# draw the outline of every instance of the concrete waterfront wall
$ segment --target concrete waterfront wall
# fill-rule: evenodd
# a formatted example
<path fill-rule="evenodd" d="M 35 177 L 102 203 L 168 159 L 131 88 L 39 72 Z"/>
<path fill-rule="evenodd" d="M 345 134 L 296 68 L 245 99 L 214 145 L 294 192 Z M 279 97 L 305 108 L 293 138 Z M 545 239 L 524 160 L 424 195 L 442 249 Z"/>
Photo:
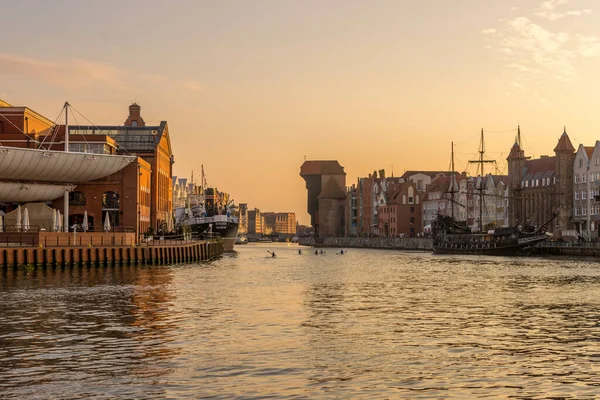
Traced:
<path fill-rule="evenodd" d="M 317 243 L 313 237 L 300 237 L 299 244 L 308 246 L 350 248 L 368 248 L 391 249 L 412 250 L 431 251 L 432 247 L 432 240 L 429 238 L 392 238 L 376 237 L 372 238 L 356 237 L 325 237 Z"/>
<path fill-rule="evenodd" d="M 79 246 L 67 247 L 0 247 L 0 267 L 8 268 L 28 265 L 50 267 L 58 267 L 78 265 L 88 266 L 109 265 L 136 265 L 141 264 L 164 265 L 208 261 L 220 256 L 223 252 L 223 244 L 216 241 L 201 241 L 191 243 L 155 246 L 89 246 L 83 247 Z"/>

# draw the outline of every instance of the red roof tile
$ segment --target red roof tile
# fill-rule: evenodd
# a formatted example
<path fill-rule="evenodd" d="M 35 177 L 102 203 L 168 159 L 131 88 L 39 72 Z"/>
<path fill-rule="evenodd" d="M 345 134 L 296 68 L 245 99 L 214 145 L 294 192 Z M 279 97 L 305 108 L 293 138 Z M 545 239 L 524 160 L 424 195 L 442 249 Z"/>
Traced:
<path fill-rule="evenodd" d="M 551 171 L 555 170 L 556 161 L 556 157 L 554 156 L 552 157 L 543 157 L 536 159 L 530 159 L 525 162 L 525 167 L 528 174 L 532 174 L 542 172 Z"/>
<path fill-rule="evenodd" d="M 569 151 L 574 152 L 575 150 L 565 130 L 559 139 L 557 146 L 554 149 L 555 153 L 557 151 Z"/>

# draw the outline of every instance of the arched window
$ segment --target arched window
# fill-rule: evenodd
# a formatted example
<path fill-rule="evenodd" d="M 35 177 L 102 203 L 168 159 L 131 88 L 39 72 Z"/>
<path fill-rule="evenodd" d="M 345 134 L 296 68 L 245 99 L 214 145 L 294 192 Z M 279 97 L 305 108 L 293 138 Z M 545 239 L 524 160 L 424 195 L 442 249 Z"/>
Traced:
<path fill-rule="evenodd" d="M 69 193 L 69 205 L 72 206 L 85 206 L 86 204 L 86 195 L 84 192 L 78 191 L 74 191 Z"/>
<path fill-rule="evenodd" d="M 138 126 L 138 122 L 135 120 L 134 120 L 131 122 L 131 126 L 134 127 Z"/>

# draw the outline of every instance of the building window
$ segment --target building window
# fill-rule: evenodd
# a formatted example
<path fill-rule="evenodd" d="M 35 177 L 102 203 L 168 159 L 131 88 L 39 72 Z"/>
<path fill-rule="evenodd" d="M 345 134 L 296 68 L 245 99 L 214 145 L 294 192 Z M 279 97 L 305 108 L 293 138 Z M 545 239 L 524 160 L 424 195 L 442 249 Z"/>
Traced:
<path fill-rule="evenodd" d="M 582 190 L 581 193 L 581 199 L 584 200 L 585 200 L 587 196 L 587 192 L 586 190 Z"/>
<path fill-rule="evenodd" d="M 414 223 L 415 220 L 414 217 L 410 217 L 410 223 Z"/>
<path fill-rule="evenodd" d="M 539 179 L 536 179 L 536 186 L 539 186 Z"/>
<path fill-rule="evenodd" d="M 587 215 L 587 207 L 582 207 L 582 214 L 583 216 Z"/>
<path fill-rule="evenodd" d="M 579 159 L 579 166 L 580 168 L 583 167 L 583 159 Z"/>
<path fill-rule="evenodd" d="M 556 184 L 556 177 L 553 177 L 553 184 Z"/>
<path fill-rule="evenodd" d="M 587 175 L 588 174 L 584 173 L 582 175 L 582 183 L 586 183 L 587 181 Z"/>
<path fill-rule="evenodd" d="M 525 187 L 529 187 L 529 181 L 525 181 Z"/>
<path fill-rule="evenodd" d="M 103 193 L 102 198 L 102 224 L 105 224 L 107 214 L 110 221 L 111 227 L 119 226 L 119 219 L 120 198 L 119 194 L 115 192 L 110 191 Z"/>
<path fill-rule="evenodd" d="M 72 206 L 85 206 L 86 204 L 86 195 L 84 192 L 78 191 L 74 191 L 69 193 L 69 205 Z"/>
<path fill-rule="evenodd" d="M 594 182 L 594 173 L 591 173 L 590 176 L 590 182 Z"/>
<path fill-rule="evenodd" d="M 414 200 L 413 201 L 413 197 L 409 197 L 408 200 L 409 204 L 413 204 Z"/>
<path fill-rule="evenodd" d="M 415 209 L 415 207 L 411 206 L 410 208 L 410 212 L 413 213 L 414 213 Z"/>
<path fill-rule="evenodd" d="M 575 207 L 574 211 L 574 215 L 577 216 L 579 216 L 579 207 Z"/>
<path fill-rule="evenodd" d="M 574 179 L 574 183 L 579 183 L 578 175 L 576 174 L 575 173 Z"/>
<path fill-rule="evenodd" d="M 577 191 L 575 191 L 574 195 L 575 193 L 575 200 L 579 200 L 579 192 Z"/>

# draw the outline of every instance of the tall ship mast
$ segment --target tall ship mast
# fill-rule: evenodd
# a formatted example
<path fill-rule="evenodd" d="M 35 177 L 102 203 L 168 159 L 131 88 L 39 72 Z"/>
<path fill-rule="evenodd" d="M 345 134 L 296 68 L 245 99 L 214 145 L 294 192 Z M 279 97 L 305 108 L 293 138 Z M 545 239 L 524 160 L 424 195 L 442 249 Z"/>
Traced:
<path fill-rule="evenodd" d="M 480 182 L 478 190 L 479 192 L 479 222 L 478 224 L 479 232 L 483 232 L 483 219 L 484 197 L 484 193 L 485 189 L 484 184 L 485 177 L 484 172 L 484 165 L 487 163 L 495 163 L 495 160 L 485 160 L 484 157 L 485 150 L 484 133 L 483 129 L 481 129 L 480 148 L 479 150 L 480 156 L 478 160 L 470 160 L 469 163 L 478 164 L 478 170 L 480 173 Z"/>

